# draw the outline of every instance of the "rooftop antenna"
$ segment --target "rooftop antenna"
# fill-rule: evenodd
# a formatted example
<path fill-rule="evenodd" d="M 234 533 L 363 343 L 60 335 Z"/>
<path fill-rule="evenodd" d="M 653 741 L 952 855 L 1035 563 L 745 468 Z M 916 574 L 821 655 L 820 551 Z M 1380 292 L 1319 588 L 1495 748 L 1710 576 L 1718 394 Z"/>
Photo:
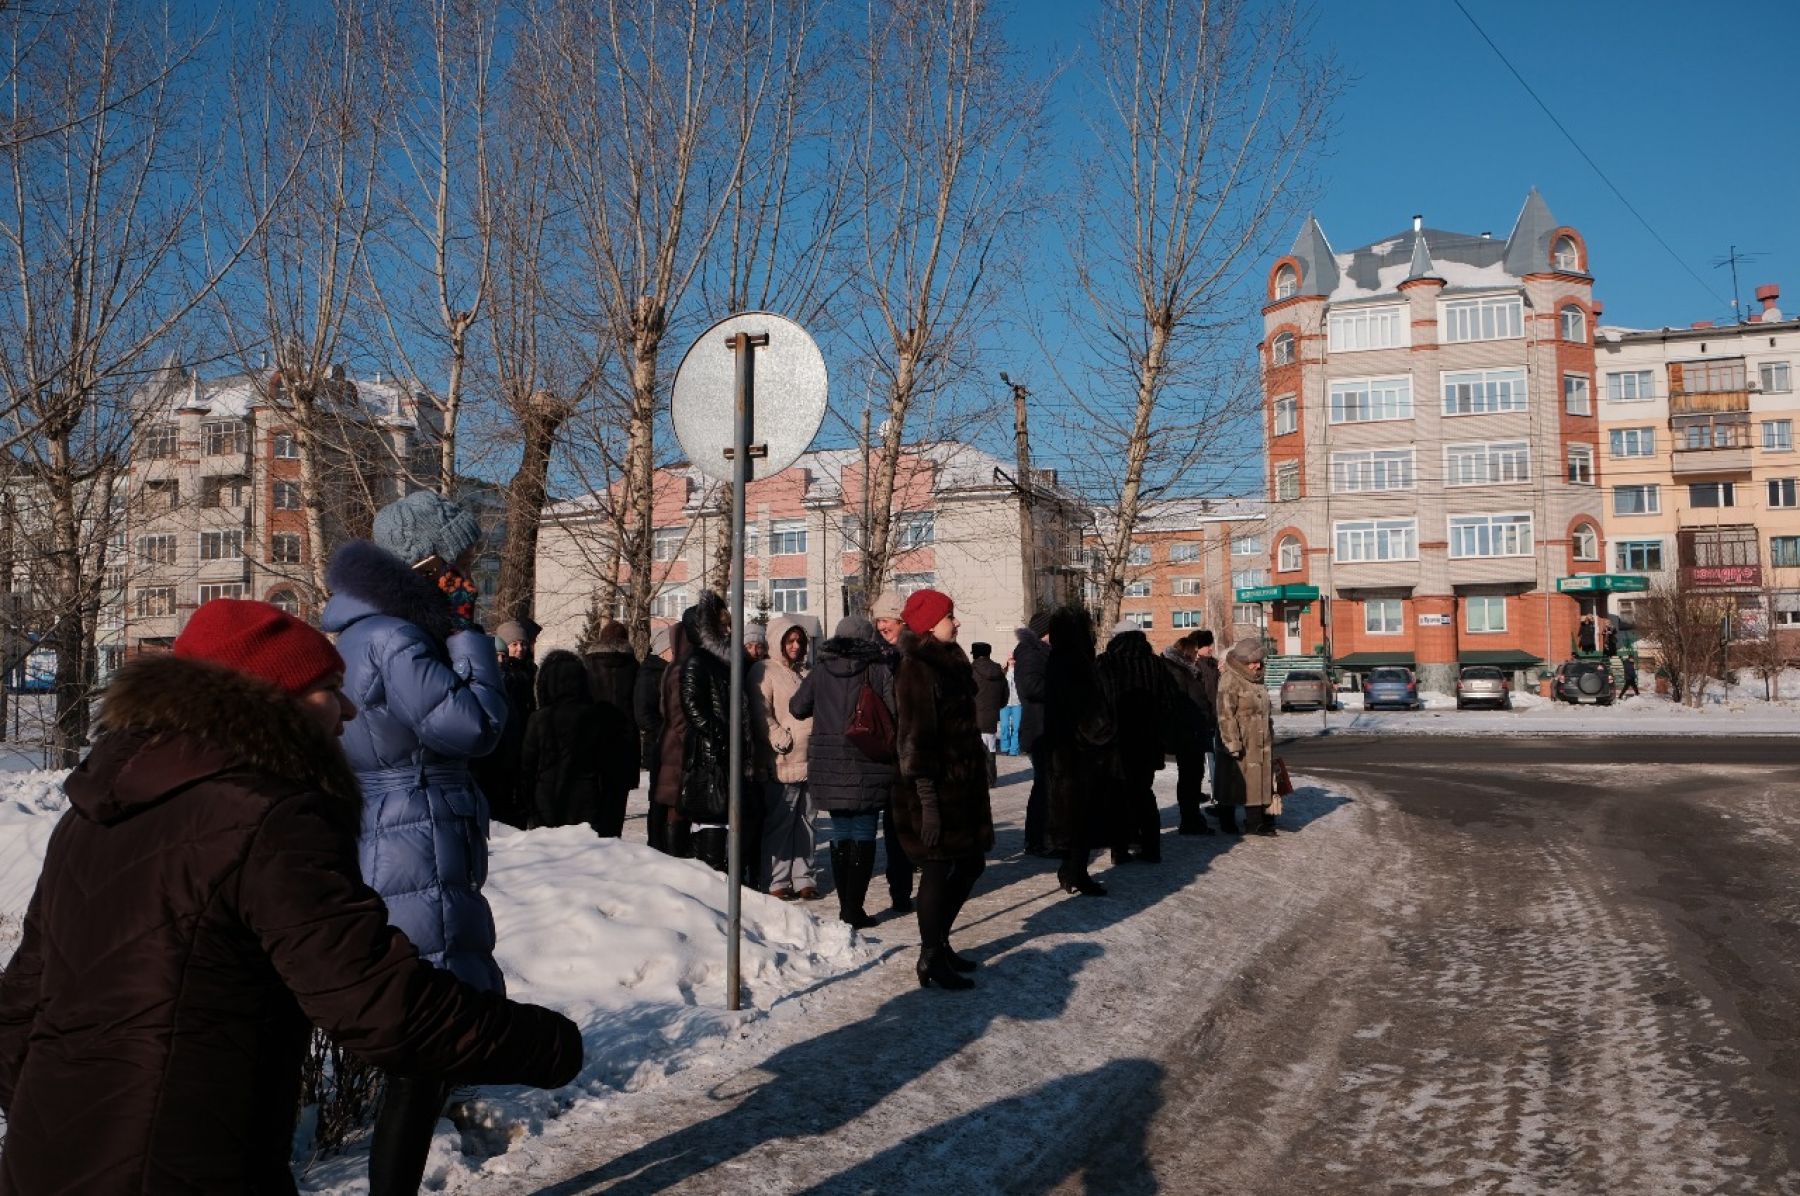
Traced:
<path fill-rule="evenodd" d="M 1740 263 L 1747 265 L 1761 259 L 1766 255 L 1760 252 L 1738 251 L 1735 245 L 1731 245 L 1727 255 L 1714 259 L 1712 265 L 1716 268 L 1730 267 L 1732 279 L 1731 304 L 1733 323 L 1743 323 L 1742 306 L 1740 299 L 1738 268 Z"/>

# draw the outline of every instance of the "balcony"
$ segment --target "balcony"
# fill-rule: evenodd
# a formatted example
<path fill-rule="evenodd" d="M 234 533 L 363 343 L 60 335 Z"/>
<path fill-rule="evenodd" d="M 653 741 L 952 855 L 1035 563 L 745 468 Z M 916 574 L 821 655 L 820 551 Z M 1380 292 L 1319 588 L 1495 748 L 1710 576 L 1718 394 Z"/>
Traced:
<path fill-rule="evenodd" d="M 1678 444 L 1672 455 L 1672 472 L 1676 476 L 1742 472 L 1750 472 L 1752 465 L 1752 451 L 1747 444 L 1714 447 L 1684 448 Z"/>
<path fill-rule="evenodd" d="M 1671 416 L 1714 414 L 1718 413 L 1749 412 L 1749 391 L 1745 390 L 1688 392 L 1672 391 L 1669 397 L 1669 412 Z"/>

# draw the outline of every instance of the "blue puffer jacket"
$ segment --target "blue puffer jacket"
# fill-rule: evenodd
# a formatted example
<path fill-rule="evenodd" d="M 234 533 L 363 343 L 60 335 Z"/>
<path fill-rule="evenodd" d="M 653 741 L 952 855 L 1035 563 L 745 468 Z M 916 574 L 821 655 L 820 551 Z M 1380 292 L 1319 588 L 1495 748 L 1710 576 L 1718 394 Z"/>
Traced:
<path fill-rule="evenodd" d="M 345 690 L 359 710 L 344 730 L 343 747 L 364 791 L 359 851 L 364 880 L 386 901 L 392 924 L 404 932 L 426 960 L 481 988 L 503 992 L 504 980 L 493 958 L 496 929 L 482 889 L 487 873 L 488 808 L 466 764 L 494 748 L 506 720 L 507 706 L 491 637 L 472 631 L 452 632 L 448 603 L 434 583 L 370 541 L 346 543 L 330 562 L 327 579 L 333 593 L 321 619 L 347 664 Z"/>

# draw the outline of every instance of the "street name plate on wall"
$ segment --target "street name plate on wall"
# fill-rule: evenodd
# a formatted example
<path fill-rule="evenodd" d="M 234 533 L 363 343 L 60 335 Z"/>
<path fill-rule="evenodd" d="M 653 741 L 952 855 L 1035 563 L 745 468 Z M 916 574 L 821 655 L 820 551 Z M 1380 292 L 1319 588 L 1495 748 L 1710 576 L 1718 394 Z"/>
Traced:
<path fill-rule="evenodd" d="M 1452 622 L 1451 616 L 1444 614 L 1419 614 L 1418 619 L 1418 626 L 1450 626 Z"/>

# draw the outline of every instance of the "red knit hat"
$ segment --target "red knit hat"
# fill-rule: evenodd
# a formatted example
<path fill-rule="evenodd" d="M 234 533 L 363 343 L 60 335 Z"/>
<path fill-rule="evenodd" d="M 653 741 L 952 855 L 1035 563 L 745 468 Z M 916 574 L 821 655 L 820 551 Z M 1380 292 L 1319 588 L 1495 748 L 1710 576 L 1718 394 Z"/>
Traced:
<path fill-rule="evenodd" d="M 923 589 L 913 593 L 907 598 L 902 613 L 902 618 L 908 628 L 918 635 L 927 635 L 939 622 L 954 612 L 954 603 L 948 595 L 933 589 Z"/>
<path fill-rule="evenodd" d="M 204 603 L 193 615 L 173 645 L 174 656 L 214 663 L 271 683 L 291 695 L 301 694 L 329 675 L 345 671 L 345 663 L 332 643 L 319 630 L 265 602 L 221 598 Z"/>

